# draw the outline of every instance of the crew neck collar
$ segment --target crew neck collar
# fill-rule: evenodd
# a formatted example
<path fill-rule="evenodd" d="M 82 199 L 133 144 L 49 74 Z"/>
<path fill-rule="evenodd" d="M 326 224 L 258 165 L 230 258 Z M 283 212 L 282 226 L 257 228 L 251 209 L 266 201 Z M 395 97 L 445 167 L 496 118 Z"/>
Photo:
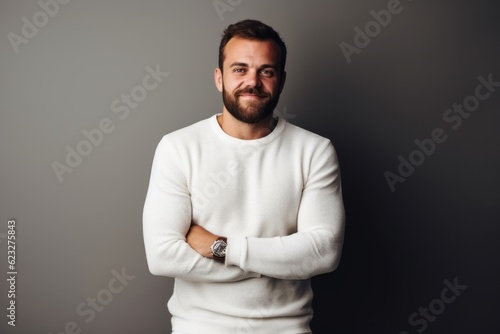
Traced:
<path fill-rule="evenodd" d="M 276 125 L 272 131 L 267 135 L 263 137 L 256 139 L 241 139 L 230 135 L 225 132 L 218 123 L 217 117 L 223 114 L 219 113 L 212 116 L 209 120 L 211 127 L 217 136 L 224 141 L 235 144 L 249 143 L 261 145 L 264 145 L 272 141 L 280 135 L 284 129 L 286 125 L 286 121 L 278 116 Z"/>

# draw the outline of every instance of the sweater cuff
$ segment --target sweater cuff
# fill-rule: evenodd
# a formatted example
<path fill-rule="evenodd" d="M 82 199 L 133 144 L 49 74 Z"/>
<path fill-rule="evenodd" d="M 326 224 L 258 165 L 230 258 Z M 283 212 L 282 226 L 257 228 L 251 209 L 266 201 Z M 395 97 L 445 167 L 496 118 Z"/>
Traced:
<path fill-rule="evenodd" d="M 247 241 L 245 237 L 227 237 L 227 245 L 226 258 L 225 265 L 232 265 L 237 266 L 244 270 L 241 266 L 244 262 L 243 257 L 246 257 Z"/>

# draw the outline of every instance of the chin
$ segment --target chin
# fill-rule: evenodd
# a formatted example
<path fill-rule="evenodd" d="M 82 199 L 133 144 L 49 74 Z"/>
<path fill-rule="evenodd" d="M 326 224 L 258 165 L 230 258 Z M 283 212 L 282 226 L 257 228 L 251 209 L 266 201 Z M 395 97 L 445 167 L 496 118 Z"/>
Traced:
<path fill-rule="evenodd" d="M 236 112 L 234 111 L 232 112 L 228 110 L 232 116 L 240 121 L 245 122 L 243 123 L 253 124 L 257 123 L 263 120 L 273 113 L 271 112 L 273 111 L 259 111 L 251 112 L 247 111 L 241 112 Z"/>

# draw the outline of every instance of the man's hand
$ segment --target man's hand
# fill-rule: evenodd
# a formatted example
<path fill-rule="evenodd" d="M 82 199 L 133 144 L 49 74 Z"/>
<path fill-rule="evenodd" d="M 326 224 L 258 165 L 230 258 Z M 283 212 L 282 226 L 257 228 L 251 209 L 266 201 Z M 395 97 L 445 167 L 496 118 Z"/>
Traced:
<path fill-rule="evenodd" d="M 197 252 L 201 255 L 205 257 L 212 258 L 212 253 L 210 247 L 217 238 L 218 240 L 218 236 L 213 234 L 202 227 L 197 225 L 191 225 L 191 226 L 186 236 L 186 240 L 189 245 Z"/>

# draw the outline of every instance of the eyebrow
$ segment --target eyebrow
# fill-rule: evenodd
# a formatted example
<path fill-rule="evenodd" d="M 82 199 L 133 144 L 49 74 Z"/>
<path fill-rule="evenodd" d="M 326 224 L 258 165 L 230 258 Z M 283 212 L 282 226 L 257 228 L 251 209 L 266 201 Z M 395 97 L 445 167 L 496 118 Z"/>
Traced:
<path fill-rule="evenodd" d="M 238 62 L 234 62 L 228 67 L 238 67 L 236 66 L 245 67 L 249 67 L 247 63 Z M 276 65 L 271 64 L 264 64 L 260 66 L 259 69 L 270 68 L 274 68 L 272 69 L 278 70 Z"/>

